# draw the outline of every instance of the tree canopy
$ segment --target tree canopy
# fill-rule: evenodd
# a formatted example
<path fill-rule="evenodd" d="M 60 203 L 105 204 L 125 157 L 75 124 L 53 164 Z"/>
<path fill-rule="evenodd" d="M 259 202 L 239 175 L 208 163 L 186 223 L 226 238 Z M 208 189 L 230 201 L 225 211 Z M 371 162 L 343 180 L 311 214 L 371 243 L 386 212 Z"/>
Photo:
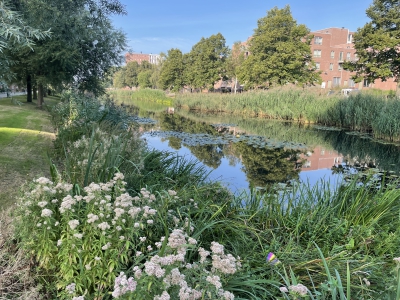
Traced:
<path fill-rule="evenodd" d="M 224 77 L 225 73 L 225 60 L 229 53 L 229 49 L 226 45 L 225 39 L 221 33 L 219 33 L 208 38 L 203 38 L 196 44 L 192 48 L 186 59 L 186 67 L 185 78 L 186 84 L 192 87 L 201 89 L 205 88 L 209 89 L 213 87 L 215 82 Z"/>
<path fill-rule="evenodd" d="M 125 46 L 125 35 L 120 31 L 114 29 L 109 18 L 110 14 L 124 14 L 124 7 L 116 0 L 107 1 L 97 0 L 18 0 L 18 9 L 26 21 L 34 27 L 43 30 L 51 28 L 51 39 L 37 41 L 32 47 L 32 51 L 24 49 L 16 49 L 9 53 L 15 63 L 13 69 L 23 81 L 24 77 L 32 79 L 38 87 L 39 93 L 38 105 L 41 106 L 43 87 L 47 85 L 64 87 L 66 85 L 73 86 L 82 91 L 90 91 L 96 94 L 103 93 L 103 87 L 100 80 L 106 74 L 107 70 L 120 62 L 122 58 L 121 54 Z"/>
<path fill-rule="evenodd" d="M 50 36 L 50 30 L 45 30 L 43 31 L 32 27 L 28 25 L 21 14 L 19 13 L 11 2 L 6 0 L 7 1 L 0 1 L 0 80 L 12 80 L 14 74 L 11 74 L 10 67 L 13 63 L 12 59 L 4 51 L 7 49 L 11 50 L 16 47 L 20 47 L 32 49 L 35 44 L 35 41 L 46 38 Z"/>
<path fill-rule="evenodd" d="M 298 25 L 292 16 L 289 5 L 282 9 L 274 8 L 267 12 L 267 16 L 258 20 L 258 27 L 254 30 L 254 34 L 250 42 L 249 50 L 250 54 L 241 67 L 239 73 L 239 78 L 246 87 L 263 87 L 276 84 L 283 85 L 288 83 L 301 84 L 319 82 L 320 77 L 316 70 L 311 56 L 310 43 L 312 36 L 309 35 L 309 29 L 303 24 Z"/>
<path fill-rule="evenodd" d="M 160 73 L 160 79 L 159 77 L 160 84 L 163 89 L 169 89 L 172 91 L 178 91 L 184 87 L 184 71 L 185 67 L 183 59 L 183 53 L 178 49 L 170 49 L 167 54 L 165 61 L 163 63 Z"/>
<path fill-rule="evenodd" d="M 400 0 L 374 0 L 372 5 L 366 10 L 367 16 L 372 20 L 361 28 L 360 27 L 354 35 L 354 44 L 359 60 L 354 62 L 345 62 L 344 68 L 352 71 L 356 71 L 355 79 L 359 82 L 363 78 L 371 82 L 379 78 L 384 81 L 393 76 L 397 81 L 399 86 L 400 76 Z M 398 93 L 400 92 L 398 87 L 397 89 Z"/>

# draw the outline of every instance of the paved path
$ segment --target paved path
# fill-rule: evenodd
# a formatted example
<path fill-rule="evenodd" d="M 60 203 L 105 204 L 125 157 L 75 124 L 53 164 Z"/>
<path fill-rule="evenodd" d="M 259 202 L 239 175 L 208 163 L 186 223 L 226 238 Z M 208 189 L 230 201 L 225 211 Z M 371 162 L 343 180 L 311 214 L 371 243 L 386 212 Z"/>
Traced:
<path fill-rule="evenodd" d="M 27 93 L 23 92 L 17 92 L 15 93 L 9 93 L 11 97 L 12 96 L 24 95 Z M 5 98 L 7 97 L 7 93 L 0 93 L 0 98 Z"/>

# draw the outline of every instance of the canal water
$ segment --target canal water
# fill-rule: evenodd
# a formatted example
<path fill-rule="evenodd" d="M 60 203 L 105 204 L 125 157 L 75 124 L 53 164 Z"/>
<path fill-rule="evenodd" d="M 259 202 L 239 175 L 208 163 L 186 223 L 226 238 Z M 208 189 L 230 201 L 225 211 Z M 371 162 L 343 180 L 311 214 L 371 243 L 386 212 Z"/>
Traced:
<path fill-rule="evenodd" d="M 175 153 L 190 160 L 196 160 L 210 172 L 210 180 L 219 180 L 233 192 L 238 193 L 254 188 L 261 189 L 273 185 L 284 185 L 296 182 L 303 182 L 312 185 L 328 181 L 331 186 L 335 186 L 356 172 L 373 172 L 390 171 L 390 174 L 400 174 L 400 151 L 399 146 L 375 142 L 367 135 L 325 127 L 281 122 L 257 118 L 247 118 L 223 114 L 201 114 L 155 104 L 141 104 L 130 107 L 130 112 L 142 118 L 141 130 L 149 148 Z"/>

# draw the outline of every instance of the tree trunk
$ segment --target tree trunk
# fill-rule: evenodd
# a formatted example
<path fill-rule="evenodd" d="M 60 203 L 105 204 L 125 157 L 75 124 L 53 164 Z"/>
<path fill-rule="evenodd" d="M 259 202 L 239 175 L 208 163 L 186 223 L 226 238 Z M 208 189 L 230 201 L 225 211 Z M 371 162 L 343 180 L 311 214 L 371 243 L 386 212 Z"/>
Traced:
<path fill-rule="evenodd" d="M 238 80 L 237 79 L 237 75 L 235 78 L 234 90 L 234 94 L 238 93 L 237 92 L 237 84 Z"/>
<path fill-rule="evenodd" d="M 37 86 L 35 85 L 33 85 L 33 99 L 36 100 L 37 98 Z"/>
<path fill-rule="evenodd" d="M 399 100 L 400 98 L 400 77 L 397 82 L 396 91 L 396 96 Z"/>
<path fill-rule="evenodd" d="M 27 84 L 26 89 L 27 87 L 27 102 L 30 103 L 32 102 L 32 79 L 30 74 L 28 74 L 26 80 Z"/>
<path fill-rule="evenodd" d="M 44 101 L 43 99 L 44 93 L 44 89 L 43 84 L 39 83 L 38 86 L 38 95 L 37 99 L 38 98 L 37 105 L 39 108 L 43 108 L 42 107 Z"/>

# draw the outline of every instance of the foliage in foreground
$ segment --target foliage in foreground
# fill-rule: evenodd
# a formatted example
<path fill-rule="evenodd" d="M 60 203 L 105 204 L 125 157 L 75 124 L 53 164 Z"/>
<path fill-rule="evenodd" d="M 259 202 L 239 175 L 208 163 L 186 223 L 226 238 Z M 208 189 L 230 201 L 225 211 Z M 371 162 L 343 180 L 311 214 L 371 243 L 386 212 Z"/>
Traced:
<path fill-rule="evenodd" d="M 125 176 L 103 162 L 105 155 L 93 155 L 94 151 L 87 142 L 69 152 L 71 156 L 79 155 L 74 164 L 87 157 L 93 160 L 84 167 L 87 172 L 76 173 L 76 180 L 70 183 L 71 172 L 66 169 L 58 174 L 53 167 L 53 180 L 40 178 L 25 190 L 18 213 L 18 237 L 21 246 L 28 250 L 40 273 L 37 278 L 42 283 L 49 298 L 83 299 L 119 297 L 130 299 L 188 299 L 188 294 L 197 299 L 238 299 L 297 299 L 304 296 L 313 299 L 332 299 L 335 294 L 343 299 L 386 299 L 397 294 L 398 273 L 388 273 L 388 269 L 396 267 L 392 259 L 399 256 L 399 221 L 398 217 L 400 192 L 396 187 L 377 189 L 367 185 L 361 186 L 356 181 L 336 189 L 321 184 L 312 188 L 302 185 L 295 185 L 293 190 L 236 196 L 231 195 L 217 184 L 207 183 L 202 175 L 185 181 L 177 175 L 167 180 L 148 181 L 150 166 L 157 165 L 157 155 L 149 165 L 143 164 Z M 194 168 L 156 168 L 155 172 L 161 180 L 163 172 L 181 172 L 182 178 L 197 172 Z M 99 169 L 91 174 L 113 174 L 111 178 L 94 176 L 86 183 L 85 176 L 91 172 L 90 167 Z M 93 105 L 93 110 L 80 115 L 86 124 L 99 108 Z M 65 134 L 74 138 L 70 141 L 82 143 L 86 138 Z M 269 252 L 274 252 L 279 260 L 265 260 Z M 102 129 L 114 134 L 114 128 L 108 126 Z M 138 177 L 143 179 L 138 187 L 134 182 Z M 95 146 L 97 152 L 109 149 Z M 101 172 L 102 165 L 107 165 L 107 172 Z M 106 134 L 98 142 L 105 143 Z M 131 153 L 141 155 L 146 152 Z"/>

